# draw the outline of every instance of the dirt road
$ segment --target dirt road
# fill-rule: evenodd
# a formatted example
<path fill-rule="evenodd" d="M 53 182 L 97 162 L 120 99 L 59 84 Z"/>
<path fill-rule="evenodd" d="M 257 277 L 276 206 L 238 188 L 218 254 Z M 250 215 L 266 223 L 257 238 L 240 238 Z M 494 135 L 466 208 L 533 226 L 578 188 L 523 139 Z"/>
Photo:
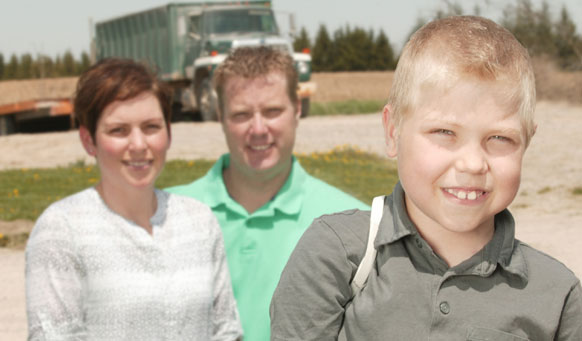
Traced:
<path fill-rule="evenodd" d="M 524 159 L 524 168 L 521 189 L 511 208 L 516 218 L 519 238 L 550 254 L 570 267 L 578 276 L 582 276 L 582 195 L 573 194 L 573 188 L 582 188 L 582 138 L 579 132 L 582 125 L 582 106 L 574 106 L 563 103 L 540 102 L 537 111 L 538 130 Z M 384 155 L 383 138 L 380 115 L 370 115 L 327 117 L 310 117 L 301 121 L 296 143 L 295 151 L 301 153 L 329 150 L 336 146 L 348 144 L 355 145 L 364 150 Z M 15 135 L 0 137 L 0 169 L 15 168 L 50 167 L 69 164 L 81 160 L 89 161 L 79 143 L 76 132 L 28 135 Z M 0 340 L 23 340 L 27 334 L 24 307 L 24 257 L 22 251 L 0 249 L 0 267 L 2 274 L 0 285 Z M 173 139 L 168 158 L 177 159 L 216 158 L 227 149 L 218 123 L 180 123 L 173 126 Z"/>

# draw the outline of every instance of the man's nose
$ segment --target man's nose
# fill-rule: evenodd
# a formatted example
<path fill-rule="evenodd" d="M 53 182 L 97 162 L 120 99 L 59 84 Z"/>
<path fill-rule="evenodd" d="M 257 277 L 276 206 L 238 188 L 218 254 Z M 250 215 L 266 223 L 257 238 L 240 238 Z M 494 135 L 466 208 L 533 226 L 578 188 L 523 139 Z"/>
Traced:
<path fill-rule="evenodd" d="M 265 119 L 261 113 L 259 112 L 258 112 L 253 115 L 251 122 L 251 132 L 254 134 L 263 134 L 267 133 L 268 129 L 267 128 L 267 123 Z"/>

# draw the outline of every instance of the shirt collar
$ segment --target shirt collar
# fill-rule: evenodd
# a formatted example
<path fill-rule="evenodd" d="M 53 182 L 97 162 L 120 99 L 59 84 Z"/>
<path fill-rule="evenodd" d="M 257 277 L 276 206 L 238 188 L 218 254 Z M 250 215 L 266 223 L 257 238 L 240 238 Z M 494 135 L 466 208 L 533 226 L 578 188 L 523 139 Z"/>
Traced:
<path fill-rule="evenodd" d="M 517 276 L 526 282 L 528 277 L 526 261 L 520 248 L 516 247 L 515 234 L 515 222 L 510 212 L 506 209 L 495 216 L 495 231 L 492 240 L 478 253 L 466 261 L 457 266 L 456 273 L 470 267 L 473 274 L 484 276 L 488 276 L 494 271 L 498 264 L 506 271 Z M 417 229 L 410 219 L 406 210 L 402 185 L 398 182 L 395 186 L 392 194 L 385 199 L 384 212 L 376 239 L 374 244 L 376 249 L 383 245 L 392 243 L 410 235 L 418 234 Z"/>
<path fill-rule="evenodd" d="M 259 217 L 274 216 L 276 210 L 288 215 L 294 215 L 300 212 L 303 200 L 304 190 L 304 183 L 307 177 L 307 173 L 301 166 L 294 156 L 292 162 L 291 171 L 285 183 L 273 198 L 268 202 L 250 215 L 241 205 L 230 197 L 223 180 L 223 169 L 230 165 L 230 154 L 223 154 L 217 161 L 208 172 L 209 182 L 213 188 L 207 188 L 206 203 L 213 209 L 221 205 L 225 205 L 228 209 L 244 216 Z"/>

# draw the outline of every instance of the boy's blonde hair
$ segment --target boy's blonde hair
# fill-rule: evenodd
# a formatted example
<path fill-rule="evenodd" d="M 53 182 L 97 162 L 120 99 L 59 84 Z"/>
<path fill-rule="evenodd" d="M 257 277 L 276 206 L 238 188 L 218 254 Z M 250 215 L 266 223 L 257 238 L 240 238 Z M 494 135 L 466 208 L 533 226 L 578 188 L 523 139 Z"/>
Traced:
<path fill-rule="evenodd" d="M 407 115 L 418 108 L 425 89 L 435 89 L 446 92 L 461 80 L 474 79 L 479 81 L 494 82 L 501 85 L 508 102 L 518 112 L 525 132 L 526 147 L 535 131 L 534 114 L 536 97 L 534 72 L 527 51 L 509 31 L 490 20 L 474 16 L 456 16 L 430 22 L 414 33 L 404 48 L 396 69 L 388 101 L 392 108 L 391 116 L 397 128 Z"/>

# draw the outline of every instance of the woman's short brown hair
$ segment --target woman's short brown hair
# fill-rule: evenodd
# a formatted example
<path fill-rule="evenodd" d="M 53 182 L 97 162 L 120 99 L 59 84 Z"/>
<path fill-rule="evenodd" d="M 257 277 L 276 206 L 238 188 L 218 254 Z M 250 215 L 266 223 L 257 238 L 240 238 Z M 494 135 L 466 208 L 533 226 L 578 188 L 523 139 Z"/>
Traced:
<path fill-rule="evenodd" d="M 84 72 L 78 80 L 74 103 L 75 116 L 79 124 L 87 128 L 94 140 L 98 121 L 106 107 L 113 102 L 131 99 L 145 92 L 152 92 L 158 99 L 168 130 L 171 118 L 171 91 L 167 85 L 158 79 L 156 74 L 145 65 L 129 59 L 108 58 L 100 61 Z"/>

